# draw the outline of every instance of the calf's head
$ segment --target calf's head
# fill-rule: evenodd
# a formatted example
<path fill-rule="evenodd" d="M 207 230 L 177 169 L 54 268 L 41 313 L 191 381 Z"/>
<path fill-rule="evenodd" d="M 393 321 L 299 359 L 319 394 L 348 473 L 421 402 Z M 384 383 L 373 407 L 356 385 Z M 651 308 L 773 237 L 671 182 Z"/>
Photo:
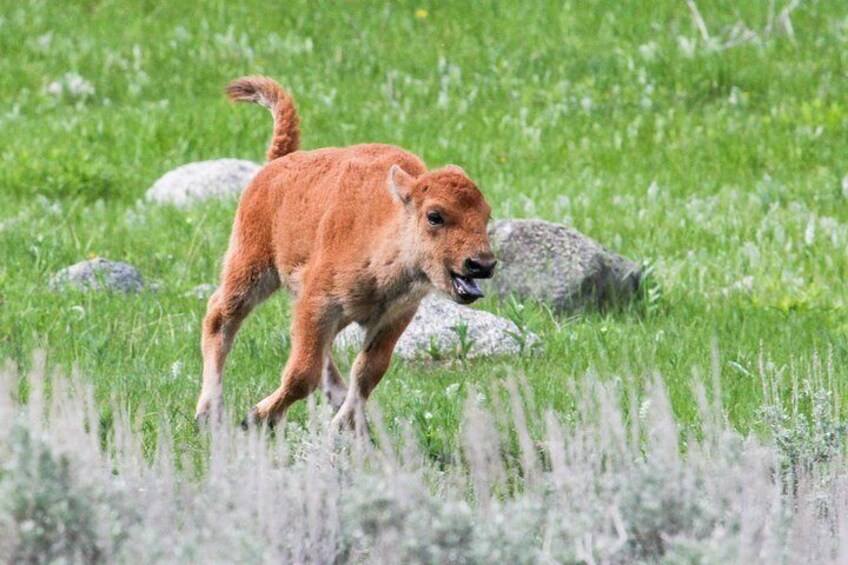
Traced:
<path fill-rule="evenodd" d="M 488 242 L 487 229 L 491 209 L 478 188 L 459 167 L 449 166 L 414 178 L 396 165 L 389 170 L 388 185 L 392 193 L 403 205 L 404 221 L 408 223 L 410 237 L 414 239 L 413 246 L 416 264 L 434 286 L 447 294 L 458 303 L 469 304 L 482 297 L 483 293 L 475 279 L 490 278 L 497 262 Z"/>

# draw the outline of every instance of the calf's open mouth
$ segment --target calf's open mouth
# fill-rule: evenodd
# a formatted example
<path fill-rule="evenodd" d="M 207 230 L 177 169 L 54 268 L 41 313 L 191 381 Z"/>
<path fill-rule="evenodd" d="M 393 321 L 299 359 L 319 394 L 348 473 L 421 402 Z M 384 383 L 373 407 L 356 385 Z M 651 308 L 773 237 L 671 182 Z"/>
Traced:
<path fill-rule="evenodd" d="M 478 285 L 475 279 L 452 272 L 450 274 L 453 288 L 460 301 L 465 304 L 469 304 L 484 296 L 484 294 Z"/>

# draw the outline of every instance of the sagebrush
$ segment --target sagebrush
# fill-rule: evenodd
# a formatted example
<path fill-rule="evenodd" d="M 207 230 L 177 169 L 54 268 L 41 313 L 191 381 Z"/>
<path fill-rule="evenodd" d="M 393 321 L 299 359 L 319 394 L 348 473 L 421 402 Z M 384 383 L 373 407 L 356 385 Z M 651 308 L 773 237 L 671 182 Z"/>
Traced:
<path fill-rule="evenodd" d="M 0 555 L 12 562 L 229 562 L 532 563 L 731 562 L 764 563 L 806 561 L 843 563 L 848 556 L 848 466 L 841 448 L 810 447 L 844 443 L 845 422 L 840 421 L 824 381 L 801 375 L 799 394 L 807 395 L 816 407 L 805 417 L 779 404 L 763 407 L 773 430 L 744 437 L 727 424 L 717 389 L 693 388 L 700 408 L 698 433 L 683 433 L 673 414 L 666 390 L 659 377 L 641 399 L 619 379 L 601 383 L 593 376 L 578 381 L 576 410 L 567 420 L 553 411 L 528 405 L 521 377 L 468 395 L 454 462 L 434 461 L 416 444 L 414 433 L 399 441 L 386 434 L 378 412 L 372 412 L 373 443 L 326 431 L 329 414 L 313 405 L 307 427 L 292 424 L 274 439 L 260 429 L 248 433 L 231 426 L 212 427 L 208 433 L 208 458 L 189 461 L 173 446 L 168 428 L 161 426 L 156 451 L 147 457 L 140 435 L 118 406 L 106 432 L 88 387 L 79 380 L 52 376 L 49 399 L 43 395 L 43 369 L 30 374 L 28 404 L 13 401 L 21 388 L 12 370 L 0 377 L 2 473 L 0 477 Z"/>

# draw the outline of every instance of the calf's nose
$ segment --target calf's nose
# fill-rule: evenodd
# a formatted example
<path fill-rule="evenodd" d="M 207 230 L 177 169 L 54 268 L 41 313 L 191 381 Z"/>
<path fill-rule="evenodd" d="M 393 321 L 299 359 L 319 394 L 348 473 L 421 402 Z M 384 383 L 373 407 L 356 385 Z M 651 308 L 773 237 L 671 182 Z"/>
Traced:
<path fill-rule="evenodd" d="M 465 266 L 468 276 L 475 278 L 492 278 L 497 261 L 492 253 L 486 253 L 465 259 Z"/>

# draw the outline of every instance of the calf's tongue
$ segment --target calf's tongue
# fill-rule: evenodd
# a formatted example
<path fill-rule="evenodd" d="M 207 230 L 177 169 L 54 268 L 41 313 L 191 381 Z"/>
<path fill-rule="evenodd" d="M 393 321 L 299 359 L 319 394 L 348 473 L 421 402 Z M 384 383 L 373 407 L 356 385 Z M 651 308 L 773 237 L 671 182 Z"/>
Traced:
<path fill-rule="evenodd" d="M 465 295 L 472 296 L 476 298 L 482 298 L 484 294 L 474 279 L 458 276 L 454 277 L 454 282 L 460 292 Z"/>

